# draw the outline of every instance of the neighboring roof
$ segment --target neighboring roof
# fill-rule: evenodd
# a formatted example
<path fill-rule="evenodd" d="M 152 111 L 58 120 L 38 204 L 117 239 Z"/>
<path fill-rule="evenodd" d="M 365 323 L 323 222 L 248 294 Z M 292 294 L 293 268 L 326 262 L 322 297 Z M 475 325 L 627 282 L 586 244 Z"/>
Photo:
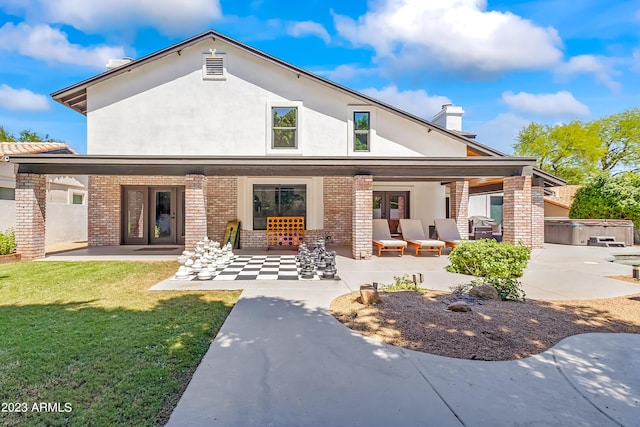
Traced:
<path fill-rule="evenodd" d="M 56 154 L 76 154 L 73 150 L 64 143 L 42 142 L 0 142 L 0 157 L 5 156 L 9 156 L 21 154 L 39 154 L 43 153 Z"/>
<path fill-rule="evenodd" d="M 436 181 L 483 177 L 531 175 L 535 162 L 535 158 L 499 157 L 456 157 L 440 158 L 418 157 L 389 158 L 371 157 L 304 157 L 230 156 L 170 156 L 64 155 L 15 155 L 9 157 L 9 161 L 19 165 L 18 173 L 89 175 L 168 175 L 177 176 L 191 174 L 230 176 L 338 176 L 371 175 L 380 180 L 397 178 Z"/>
<path fill-rule="evenodd" d="M 304 76 L 324 85 L 331 87 L 343 93 L 359 98 L 363 101 L 427 127 L 428 129 L 445 134 L 465 144 L 473 150 L 488 156 L 506 156 L 504 153 L 479 143 L 469 138 L 467 133 L 449 130 L 426 120 L 356 91 L 302 69 L 217 32 L 210 30 L 121 66 L 104 72 L 91 78 L 50 94 L 54 100 L 86 116 L 87 105 L 86 90 L 91 86 L 127 72 L 174 53 L 178 53 L 183 49 L 201 42 L 209 38 L 218 39 L 235 46 L 279 66 L 288 69 L 299 76 Z"/>
<path fill-rule="evenodd" d="M 560 186 L 548 188 L 555 194 L 553 195 L 545 196 L 544 201 L 563 208 L 570 209 L 574 199 L 576 192 L 583 186 L 579 185 L 568 185 L 564 186 Z"/>

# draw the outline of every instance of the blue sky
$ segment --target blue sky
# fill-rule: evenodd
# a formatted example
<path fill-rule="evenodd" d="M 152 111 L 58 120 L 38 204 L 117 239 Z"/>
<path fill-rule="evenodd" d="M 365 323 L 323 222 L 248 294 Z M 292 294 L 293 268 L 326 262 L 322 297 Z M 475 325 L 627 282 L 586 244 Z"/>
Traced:
<path fill-rule="evenodd" d="M 265 0 L 0 0 L 0 124 L 14 134 L 26 128 L 64 141 L 81 154 L 86 150 L 86 117 L 52 101 L 48 94 L 102 72 L 109 58 L 141 57 L 211 28 L 279 58 L 430 120 L 445 102 L 464 107 L 463 129 L 478 134 L 477 141 L 510 154 L 517 131 L 532 121 L 552 124 L 576 120 L 590 120 L 640 105 L 640 0 L 499 0 L 306 0 L 301 2 Z"/>

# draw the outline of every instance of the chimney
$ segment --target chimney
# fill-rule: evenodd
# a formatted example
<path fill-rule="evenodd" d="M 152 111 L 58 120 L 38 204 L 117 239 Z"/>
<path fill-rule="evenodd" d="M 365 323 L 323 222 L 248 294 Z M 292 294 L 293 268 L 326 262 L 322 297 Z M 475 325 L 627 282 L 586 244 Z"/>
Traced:
<path fill-rule="evenodd" d="M 464 113 L 462 107 L 455 106 L 452 104 L 442 104 L 442 110 L 437 113 L 433 118 L 432 122 L 436 124 L 449 130 L 462 131 L 462 116 Z"/>
<path fill-rule="evenodd" d="M 127 64 L 133 61 L 133 59 L 129 57 L 124 57 L 126 58 L 118 59 L 109 59 L 108 63 L 106 65 L 107 70 L 111 70 Z"/>

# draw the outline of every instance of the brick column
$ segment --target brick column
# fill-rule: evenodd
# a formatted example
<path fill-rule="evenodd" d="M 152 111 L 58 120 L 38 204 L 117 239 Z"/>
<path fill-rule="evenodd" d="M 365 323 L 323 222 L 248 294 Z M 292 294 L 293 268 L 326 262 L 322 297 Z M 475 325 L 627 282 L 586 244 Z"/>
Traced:
<path fill-rule="evenodd" d="M 353 189 L 354 191 L 353 177 L 323 177 L 323 184 L 324 231 L 326 236 L 331 238 L 327 243 L 339 245 L 352 245 L 353 217 Z"/>
<path fill-rule="evenodd" d="M 515 176 L 505 178 L 503 184 L 504 197 L 503 202 L 503 240 L 515 244 L 522 242 L 525 246 L 532 247 L 532 197 L 531 176 Z"/>
<path fill-rule="evenodd" d="M 531 225 L 532 243 L 531 247 L 535 249 L 542 248 L 544 245 L 544 188 L 540 186 L 532 186 L 531 191 L 532 206 Z"/>
<path fill-rule="evenodd" d="M 207 184 L 207 197 L 208 208 L 206 212 L 208 213 L 207 224 L 208 235 L 210 239 L 222 242 L 224 235 L 227 222 L 238 219 L 238 177 L 216 176 L 206 176 Z"/>
<path fill-rule="evenodd" d="M 16 178 L 15 203 L 16 228 L 15 232 L 17 248 L 17 252 L 21 254 L 21 260 L 32 260 L 45 257 L 46 210 L 46 176 L 37 174 L 28 174 L 18 173 Z"/>
<path fill-rule="evenodd" d="M 353 201 L 352 224 L 352 252 L 354 259 L 370 259 L 372 255 L 372 226 L 373 212 L 372 208 L 373 194 L 373 178 L 369 175 L 356 175 L 353 180 Z"/>
<path fill-rule="evenodd" d="M 469 226 L 468 223 L 468 214 L 469 192 L 468 181 L 456 181 L 449 184 L 450 194 L 450 214 L 451 218 L 455 219 L 460 235 L 463 239 L 467 239 L 469 234 L 468 231 Z"/>
<path fill-rule="evenodd" d="M 207 214 L 206 210 L 207 206 L 206 194 L 207 188 L 207 177 L 204 175 L 195 174 L 185 175 L 185 249 L 194 249 L 196 242 L 203 239 L 207 234 Z"/>

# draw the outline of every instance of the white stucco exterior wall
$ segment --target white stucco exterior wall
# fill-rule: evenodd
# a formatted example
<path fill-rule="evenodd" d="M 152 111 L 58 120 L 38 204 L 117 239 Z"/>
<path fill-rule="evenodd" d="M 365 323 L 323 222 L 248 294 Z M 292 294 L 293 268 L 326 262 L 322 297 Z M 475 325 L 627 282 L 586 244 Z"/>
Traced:
<path fill-rule="evenodd" d="M 388 157 L 401 156 L 466 157 L 466 145 L 437 131 L 427 132 L 427 128 L 398 115 L 363 103 L 361 99 L 342 93 L 334 88 L 303 76 L 221 41 L 208 40 L 142 66 L 89 87 L 87 120 L 88 154 L 143 154 L 229 155 L 378 156 Z M 299 106 L 298 150 L 270 149 L 271 106 Z M 354 153 L 352 147 L 352 113 L 354 108 L 372 113 L 371 148 L 369 152 Z M 225 56 L 227 74 L 225 80 L 204 80 L 202 72 L 202 57 L 212 47 Z"/>

